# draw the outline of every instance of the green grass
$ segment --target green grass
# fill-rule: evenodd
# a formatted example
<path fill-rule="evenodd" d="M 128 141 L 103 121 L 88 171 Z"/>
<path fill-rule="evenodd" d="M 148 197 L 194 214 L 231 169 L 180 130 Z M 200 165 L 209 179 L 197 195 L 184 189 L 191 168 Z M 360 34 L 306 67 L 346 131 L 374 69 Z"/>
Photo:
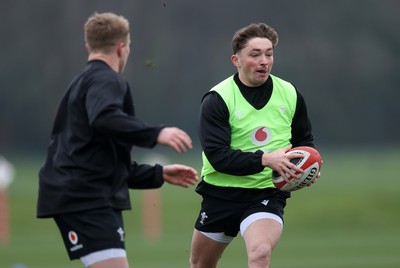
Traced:
<path fill-rule="evenodd" d="M 313 186 L 294 193 L 285 210 L 285 229 L 281 240 L 273 253 L 272 268 L 373 268 L 400 268 L 400 199 L 399 195 L 400 183 L 397 173 L 397 168 L 400 162 L 400 153 L 394 151 L 367 151 L 359 153 L 349 152 L 337 153 L 329 150 L 323 153 L 324 163 L 321 179 Z M 79 261 L 69 262 L 57 228 L 51 219 L 35 219 L 35 210 L 37 194 L 37 173 L 40 163 L 35 159 L 29 161 L 16 158 L 12 160 L 16 167 L 16 179 L 9 190 L 11 241 L 7 244 L 0 244 L 0 268 L 11 268 L 18 264 L 24 264 L 27 268 L 68 267 L 84 267 Z M 159 207 L 161 212 L 162 234 L 158 239 L 152 239 L 145 236 L 142 224 L 142 191 L 132 191 L 133 210 L 125 213 L 128 256 L 132 267 L 143 268 L 157 267 L 168 268 L 188 267 L 190 244 L 194 221 L 199 210 L 200 198 L 192 189 L 182 189 L 166 184 L 160 191 L 162 203 L 152 203 L 152 207 Z M 225 252 L 220 262 L 219 268 L 237 268 L 247 267 L 243 240 L 239 235 Z M 198 158 L 189 160 L 199 167 Z"/>

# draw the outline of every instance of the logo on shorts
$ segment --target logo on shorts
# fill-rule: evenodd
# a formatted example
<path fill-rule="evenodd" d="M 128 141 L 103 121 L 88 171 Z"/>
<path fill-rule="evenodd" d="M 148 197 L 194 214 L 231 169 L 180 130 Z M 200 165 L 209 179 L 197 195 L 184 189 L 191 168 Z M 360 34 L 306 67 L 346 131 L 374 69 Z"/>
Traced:
<path fill-rule="evenodd" d="M 204 222 L 208 217 L 205 212 L 202 212 L 200 215 L 201 217 L 199 222 L 203 225 L 204 225 Z"/>
<path fill-rule="evenodd" d="M 72 231 L 69 231 L 68 236 L 70 242 L 74 245 L 76 245 L 78 242 L 78 234 L 77 236 L 76 232 Z"/>
<path fill-rule="evenodd" d="M 261 202 L 264 206 L 268 206 L 267 205 L 269 201 L 270 200 L 264 200 Z"/>
<path fill-rule="evenodd" d="M 117 230 L 117 232 L 120 236 L 120 241 L 123 242 L 124 242 L 124 237 L 125 239 L 124 235 L 125 233 L 123 229 L 121 228 L 123 227 L 119 227 Z"/>
<path fill-rule="evenodd" d="M 69 241 L 70 241 L 73 246 L 70 249 L 71 252 L 78 250 L 84 247 L 83 246 L 82 244 L 77 244 L 78 242 L 78 236 L 76 232 L 74 231 L 69 231 L 68 236 Z"/>

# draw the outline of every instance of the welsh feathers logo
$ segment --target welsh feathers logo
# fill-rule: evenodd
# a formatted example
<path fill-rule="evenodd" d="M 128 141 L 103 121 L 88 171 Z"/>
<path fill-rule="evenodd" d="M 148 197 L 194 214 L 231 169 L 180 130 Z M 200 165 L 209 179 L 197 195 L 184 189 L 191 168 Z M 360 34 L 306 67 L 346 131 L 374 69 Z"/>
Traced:
<path fill-rule="evenodd" d="M 254 145 L 260 146 L 265 145 L 269 143 L 272 137 L 272 134 L 270 130 L 266 127 L 257 127 L 252 131 L 251 138 L 252 141 Z"/>
<path fill-rule="evenodd" d="M 75 245 L 78 243 L 78 237 L 76 233 L 77 232 L 71 231 L 69 231 L 68 236 L 69 239 L 72 244 Z"/>

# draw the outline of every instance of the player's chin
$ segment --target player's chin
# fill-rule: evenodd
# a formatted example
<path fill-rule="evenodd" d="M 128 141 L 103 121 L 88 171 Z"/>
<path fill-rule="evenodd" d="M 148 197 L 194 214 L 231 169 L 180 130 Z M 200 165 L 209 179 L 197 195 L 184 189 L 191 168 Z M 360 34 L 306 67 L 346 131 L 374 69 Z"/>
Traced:
<path fill-rule="evenodd" d="M 269 73 L 265 73 L 257 72 L 256 73 L 254 77 L 254 82 L 255 82 L 254 84 L 262 85 L 263 84 L 266 82 L 269 76 Z"/>

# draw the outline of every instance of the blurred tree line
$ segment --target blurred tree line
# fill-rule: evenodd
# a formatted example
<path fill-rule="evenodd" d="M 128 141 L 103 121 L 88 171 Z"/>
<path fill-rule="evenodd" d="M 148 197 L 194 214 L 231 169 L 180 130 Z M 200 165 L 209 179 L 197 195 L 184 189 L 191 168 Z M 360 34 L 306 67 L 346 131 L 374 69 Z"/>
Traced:
<path fill-rule="evenodd" d="M 281 1 L 259 0 L 238 1 L 192 0 L 137 1 L 119 0 L 58 1 L 44 0 L 5 0 L 0 3 L 1 68 L 0 73 L 0 151 L 16 151 L 44 152 L 48 142 L 52 123 L 58 103 L 73 76 L 85 66 L 87 57 L 83 37 L 83 25 L 87 17 L 96 12 L 112 11 L 125 16 L 130 21 L 132 42 L 130 59 L 125 74 L 130 83 L 138 116 L 151 124 L 161 123 L 178 126 L 186 130 L 197 144 L 197 128 L 198 114 L 201 98 L 212 86 L 236 71 L 230 61 L 231 52 L 230 43 L 233 34 L 236 30 L 253 22 L 266 22 L 277 30 L 280 40 L 275 52 L 274 74 L 292 82 L 305 96 L 318 144 L 331 147 L 352 146 L 388 146 L 399 145 L 400 128 L 398 107 L 400 76 L 397 72 L 400 68 L 400 0 L 379 0 L 327 1 L 315 0 Z"/>

